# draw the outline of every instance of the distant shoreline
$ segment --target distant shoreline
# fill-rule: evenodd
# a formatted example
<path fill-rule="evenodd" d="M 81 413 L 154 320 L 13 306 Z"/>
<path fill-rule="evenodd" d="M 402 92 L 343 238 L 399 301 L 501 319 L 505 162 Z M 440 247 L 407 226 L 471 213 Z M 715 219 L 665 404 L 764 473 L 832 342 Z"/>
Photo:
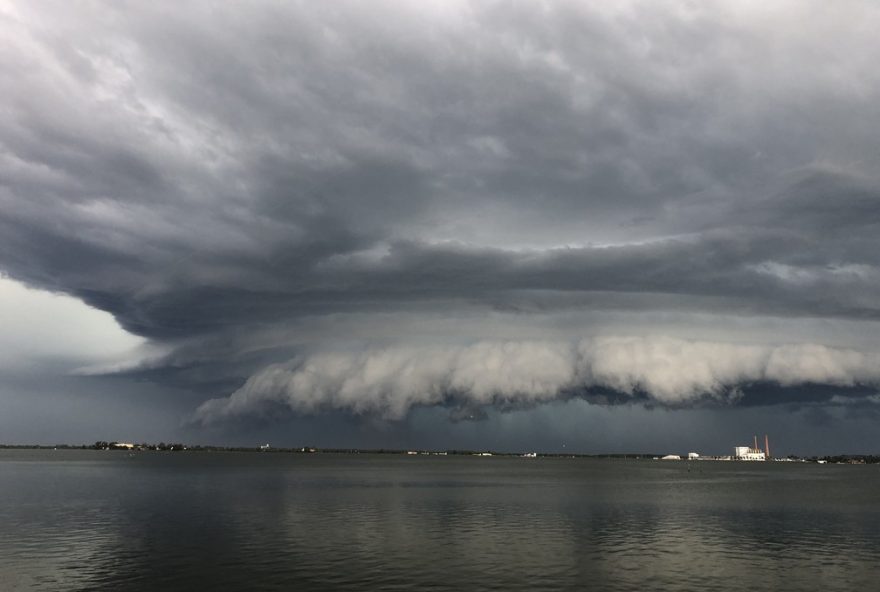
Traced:
<path fill-rule="evenodd" d="M 555 452 L 531 452 L 454 449 L 443 450 L 399 449 L 319 448 L 307 446 L 295 447 L 266 447 L 216 446 L 169 444 L 120 444 L 113 442 L 100 442 L 95 444 L 87 445 L 58 444 L 54 445 L 32 444 L 0 444 L 0 450 L 84 450 L 118 452 L 222 452 L 274 454 L 361 454 L 415 456 L 464 456 L 520 458 L 570 458 L 636 460 L 661 460 L 663 455 L 655 453 L 606 453 L 598 454 Z M 838 464 L 880 464 L 880 454 L 839 454 L 837 455 L 811 456 L 802 457 L 793 455 L 772 460 Z M 735 461 L 723 460 L 719 457 L 705 457 L 689 461 L 684 457 L 680 462 L 747 462 L 751 463 L 756 461 Z"/>

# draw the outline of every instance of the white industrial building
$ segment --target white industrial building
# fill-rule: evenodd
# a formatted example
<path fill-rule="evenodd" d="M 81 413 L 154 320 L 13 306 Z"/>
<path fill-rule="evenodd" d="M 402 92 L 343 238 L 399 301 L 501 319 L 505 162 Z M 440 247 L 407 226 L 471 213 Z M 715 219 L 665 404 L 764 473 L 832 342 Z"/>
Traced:
<path fill-rule="evenodd" d="M 736 460 L 755 461 L 766 461 L 766 456 L 765 452 L 759 449 L 746 446 L 738 446 L 734 448 L 734 457 Z"/>

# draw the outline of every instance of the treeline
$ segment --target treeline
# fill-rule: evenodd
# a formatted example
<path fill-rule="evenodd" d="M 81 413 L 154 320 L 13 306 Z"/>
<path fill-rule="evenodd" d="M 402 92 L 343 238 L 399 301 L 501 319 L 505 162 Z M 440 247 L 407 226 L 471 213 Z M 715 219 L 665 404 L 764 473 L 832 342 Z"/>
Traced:
<path fill-rule="evenodd" d="M 832 456 L 814 457 L 807 459 L 812 461 L 823 460 L 830 464 L 875 464 L 880 463 L 880 456 L 876 455 L 836 455 Z"/>
<path fill-rule="evenodd" d="M 143 443 L 135 444 L 115 442 L 97 441 L 88 448 L 96 450 L 143 450 L 166 451 L 180 451 L 187 450 L 186 446 L 180 443 L 169 443 L 161 442 L 157 444 L 151 444 Z"/>
<path fill-rule="evenodd" d="M 407 455 L 411 454 L 428 455 L 471 456 L 490 452 L 491 456 L 509 457 L 522 456 L 521 452 L 510 452 L 452 449 L 443 451 L 412 449 L 392 449 L 318 448 L 310 446 L 286 447 L 276 447 L 260 446 L 256 447 L 196 445 L 190 446 L 180 443 L 125 443 L 113 441 L 97 441 L 90 445 L 57 444 L 53 445 L 27 444 L 0 444 L 0 449 L 69 449 L 96 450 L 159 451 L 232 452 L 292 453 L 369 454 Z M 794 461 L 823 462 L 830 464 L 880 464 L 880 455 L 872 454 L 844 454 L 823 456 L 801 457 L 791 454 L 787 458 Z M 538 453 L 537 457 L 554 458 L 599 458 L 622 459 L 649 459 L 660 456 L 659 454 L 583 454 L 561 453 Z"/>

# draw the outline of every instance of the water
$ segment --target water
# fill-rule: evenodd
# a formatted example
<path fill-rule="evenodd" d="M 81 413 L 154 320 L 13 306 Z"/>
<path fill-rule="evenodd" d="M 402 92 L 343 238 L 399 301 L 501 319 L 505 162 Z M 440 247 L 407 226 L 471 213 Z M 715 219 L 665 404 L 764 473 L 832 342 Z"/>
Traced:
<path fill-rule="evenodd" d="M 552 590 L 875 590 L 880 569 L 880 467 L 765 463 L 685 462 L 313 454 L 153 453 L 0 450 L 0 590 Z"/>

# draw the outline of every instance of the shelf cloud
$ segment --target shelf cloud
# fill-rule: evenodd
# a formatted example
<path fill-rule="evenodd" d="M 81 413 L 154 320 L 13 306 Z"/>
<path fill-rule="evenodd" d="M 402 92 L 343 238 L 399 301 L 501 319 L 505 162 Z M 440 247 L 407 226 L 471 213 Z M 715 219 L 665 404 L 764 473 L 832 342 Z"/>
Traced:
<path fill-rule="evenodd" d="M 278 405 L 298 413 L 312 414 L 328 410 L 342 410 L 360 414 L 376 413 L 391 419 L 403 419 L 414 405 L 445 405 L 469 408 L 528 405 L 579 395 L 589 399 L 591 389 L 621 393 L 631 402 L 640 392 L 652 402 L 669 406 L 683 406 L 708 398 L 732 404 L 741 396 L 740 385 L 771 382 L 783 387 L 807 384 L 822 384 L 848 387 L 880 381 L 880 355 L 809 344 L 766 346 L 694 341 L 668 338 L 604 337 L 572 343 L 534 342 L 483 342 L 464 347 L 399 347 L 360 351 L 316 354 L 262 368 L 231 396 L 206 401 L 195 413 L 195 422 L 210 423 L 244 415 L 265 413 Z"/>

